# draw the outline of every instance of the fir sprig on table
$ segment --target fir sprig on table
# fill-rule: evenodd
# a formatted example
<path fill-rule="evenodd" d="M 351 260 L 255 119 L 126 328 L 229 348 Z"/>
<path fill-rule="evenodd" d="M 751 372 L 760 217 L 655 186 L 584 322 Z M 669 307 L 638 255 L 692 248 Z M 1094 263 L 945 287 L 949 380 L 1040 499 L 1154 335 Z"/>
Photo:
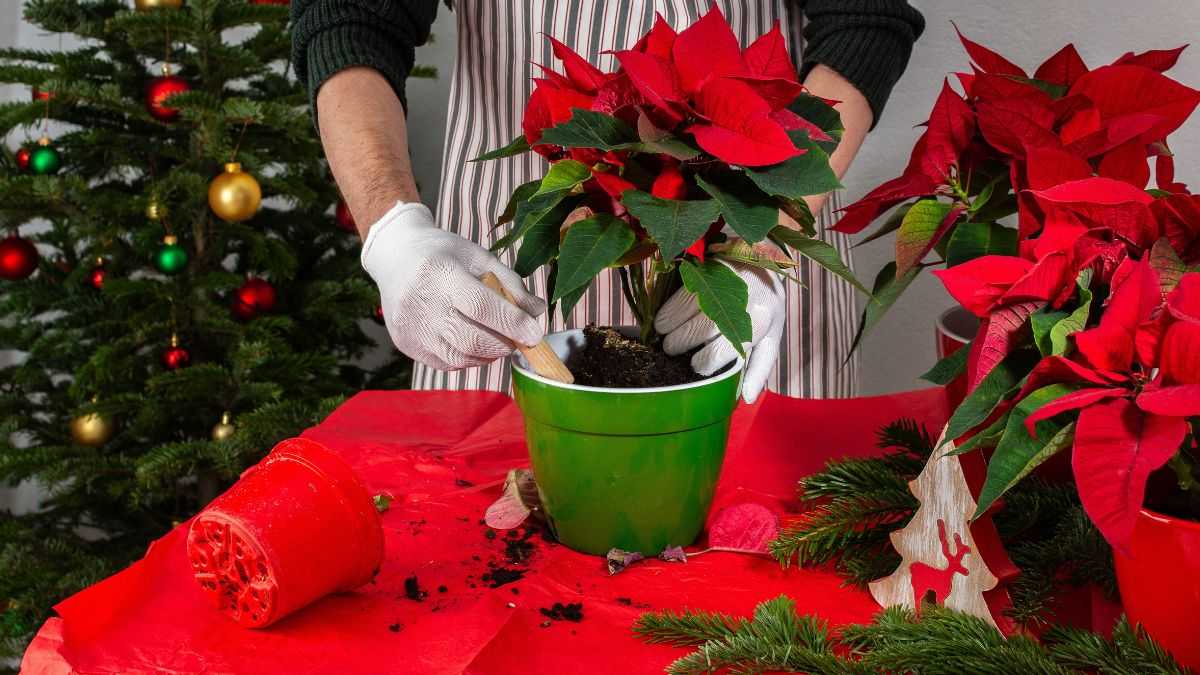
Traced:
<path fill-rule="evenodd" d="M 770 551 L 784 567 L 794 562 L 800 566 L 833 562 L 839 572 L 855 585 L 863 585 L 892 571 L 900 560 L 889 544 L 888 534 L 906 525 L 919 504 L 908 488 L 908 482 L 917 476 L 933 449 L 933 442 L 926 430 L 912 420 L 899 420 L 881 429 L 876 445 L 891 451 L 877 458 L 836 460 L 827 463 L 825 470 L 803 479 L 797 491 L 807 509 L 800 520 L 787 526 L 770 545 Z"/>
<path fill-rule="evenodd" d="M 1183 675 L 1187 672 L 1140 630 L 1135 630 L 1123 619 L 1115 626 L 1111 640 L 1085 630 L 1058 628 L 1048 632 L 1041 643 L 1020 634 L 1006 638 L 980 618 L 934 606 L 925 607 L 919 617 L 911 611 L 897 607 L 881 611 L 871 624 L 849 626 L 834 633 L 821 618 L 796 614 L 794 601 L 783 596 L 757 605 L 752 621 L 704 612 L 664 612 L 644 614 L 633 629 L 646 642 L 698 647 L 695 651 L 673 662 L 665 671 L 674 675 L 713 673 L 727 669 L 730 673 L 805 672 L 815 675 L 869 673 L 919 673 L 923 675 L 959 675 L 964 672 L 981 675 L 1101 673 L 1107 675 Z"/>
<path fill-rule="evenodd" d="M 899 420 L 879 430 L 877 446 L 889 452 L 873 458 L 828 461 L 825 469 L 802 480 L 797 489 L 806 510 L 770 543 L 770 551 L 785 568 L 793 563 L 803 566 L 829 563 L 851 584 L 861 587 L 892 572 L 901 561 L 889 542 L 890 533 L 907 525 L 919 503 L 909 490 L 908 482 L 916 478 L 933 450 L 933 441 L 927 430 L 912 420 Z M 1095 584 L 1112 597 L 1117 593 L 1110 548 L 1083 512 L 1073 483 L 1055 484 L 1031 477 L 1006 494 L 1006 506 L 993 517 L 1012 560 L 1022 571 L 1010 588 L 1013 604 L 1009 616 L 1024 626 L 1052 620 L 1050 606 L 1058 589 Z"/>

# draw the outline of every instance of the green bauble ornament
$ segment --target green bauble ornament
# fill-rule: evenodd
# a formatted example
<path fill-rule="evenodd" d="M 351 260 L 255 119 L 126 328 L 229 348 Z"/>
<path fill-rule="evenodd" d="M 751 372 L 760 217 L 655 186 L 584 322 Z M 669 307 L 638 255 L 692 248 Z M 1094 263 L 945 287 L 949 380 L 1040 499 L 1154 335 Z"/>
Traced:
<path fill-rule="evenodd" d="M 163 244 L 156 253 L 154 260 L 156 268 L 161 272 L 168 275 L 174 275 L 182 271 L 188 263 L 188 255 L 185 249 L 178 244 L 177 238 L 173 235 L 167 235 L 163 240 Z"/>
<path fill-rule="evenodd" d="M 61 167 L 61 158 L 58 152 L 51 146 L 48 138 L 42 138 L 37 147 L 32 150 L 29 160 L 29 170 L 36 175 L 52 175 L 58 172 Z"/>

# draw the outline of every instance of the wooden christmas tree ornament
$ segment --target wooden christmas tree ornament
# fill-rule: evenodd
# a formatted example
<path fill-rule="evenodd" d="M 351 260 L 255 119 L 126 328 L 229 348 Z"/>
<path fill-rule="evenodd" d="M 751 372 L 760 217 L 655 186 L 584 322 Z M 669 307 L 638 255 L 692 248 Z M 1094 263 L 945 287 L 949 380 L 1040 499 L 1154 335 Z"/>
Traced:
<path fill-rule="evenodd" d="M 927 601 L 979 617 L 1006 633 L 1011 623 L 1002 613 L 1009 603 L 1005 585 L 1017 571 L 1004 553 L 988 513 L 973 523 L 971 519 L 977 507 L 969 474 L 973 462 L 984 463 L 977 450 L 962 456 L 951 455 L 956 446 L 942 437 L 921 473 L 908 486 L 921 503 L 909 524 L 891 534 L 891 542 L 902 558 L 901 564 L 891 575 L 868 584 L 872 597 L 884 607 L 901 606 L 917 610 Z"/>

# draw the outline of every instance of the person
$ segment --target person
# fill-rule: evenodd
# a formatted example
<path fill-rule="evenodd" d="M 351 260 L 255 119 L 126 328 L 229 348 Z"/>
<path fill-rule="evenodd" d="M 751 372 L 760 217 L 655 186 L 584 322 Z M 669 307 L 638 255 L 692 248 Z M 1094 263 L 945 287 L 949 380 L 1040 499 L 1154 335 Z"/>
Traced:
<path fill-rule="evenodd" d="M 379 286 L 385 322 L 395 346 L 415 360 L 413 388 L 509 389 L 508 365 L 496 360 L 512 352 L 514 342 L 529 346 L 541 340 L 546 328 L 634 324 L 617 282 L 604 273 L 594 282 L 568 318 L 541 319 L 547 289 L 544 271 L 532 276 L 530 290 L 510 268 L 512 252 L 499 259 L 486 250 L 503 232 L 492 227 L 514 187 L 544 175 L 546 163 L 535 153 L 489 162 L 468 161 L 516 136 L 539 64 L 554 67 L 550 35 L 608 72 L 616 68 L 610 50 L 627 48 L 652 26 L 657 12 L 679 31 L 707 12 L 713 0 L 457 0 L 452 8 L 457 20 L 457 60 L 452 79 L 436 221 L 421 199 L 412 172 L 407 139 L 405 81 L 438 10 L 438 0 L 293 0 L 293 64 L 312 97 L 313 113 L 331 169 L 363 238 L 362 265 Z M 925 25 L 921 14 L 904 0 L 716 0 L 744 47 L 780 21 L 808 91 L 836 101 L 846 131 L 830 162 L 841 177 L 881 113 Z M 751 403 L 767 385 L 779 393 L 810 397 L 851 397 L 856 389 L 856 360 L 846 358 L 855 321 L 853 288 L 803 261 L 798 273 L 804 285 L 784 284 L 755 268 L 733 266 L 749 285 L 753 337 L 743 382 L 743 398 Z M 734 352 L 684 288 L 664 305 L 656 322 L 668 353 L 683 353 L 707 344 L 691 358 L 695 371 L 706 375 L 725 365 Z M 825 230 L 839 205 L 834 195 L 811 200 L 822 236 L 849 259 L 847 238 Z M 513 307 L 477 279 L 486 271 L 494 272 L 517 300 Z"/>

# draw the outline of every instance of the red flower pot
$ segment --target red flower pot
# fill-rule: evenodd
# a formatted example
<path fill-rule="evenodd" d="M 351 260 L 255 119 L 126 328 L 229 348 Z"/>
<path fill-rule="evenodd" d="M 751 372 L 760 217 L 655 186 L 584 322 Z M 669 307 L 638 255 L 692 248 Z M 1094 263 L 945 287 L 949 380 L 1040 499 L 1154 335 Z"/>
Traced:
<path fill-rule="evenodd" d="M 1114 550 L 1116 572 L 1123 605 L 1130 622 L 1142 624 L 1148 633 L 1184 666 L 1200 670 L 1200 638 L 1195 619 L 1200 615 L 1200 522 L 1167 516 L 1143 508 L 1139 514 L 1129 547 L 1129 556 Z"/>
<path fill-rule="evenodd" d="M 371 580 L 383 560 L 383 536 L 380 519 L 369 493 L 345 461 L 312 439 L 294 438 L 279 443 L 265 460 L 245 472 L 237 483 L 203 510 L 191 524 L 186 550 L 198 582 L 219 609 L 246 627 L 264 627 L 332 592 L 351 590 Z"/>
<path fill-rule="evenodd" d="M 973 339 L 978 330 L 979 320 L 963 307 L 954 307 L 942 313 L 938 318 L 935 325 L 937 356 L 940 360 L 962 348 Z M 947 395 L 952 409 L 956 408 L 966 396 L 966 374 L 960 376 L 946 386 Z"/>

